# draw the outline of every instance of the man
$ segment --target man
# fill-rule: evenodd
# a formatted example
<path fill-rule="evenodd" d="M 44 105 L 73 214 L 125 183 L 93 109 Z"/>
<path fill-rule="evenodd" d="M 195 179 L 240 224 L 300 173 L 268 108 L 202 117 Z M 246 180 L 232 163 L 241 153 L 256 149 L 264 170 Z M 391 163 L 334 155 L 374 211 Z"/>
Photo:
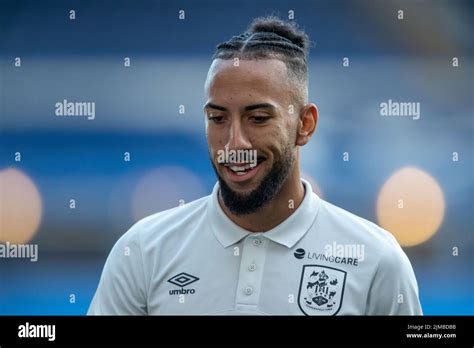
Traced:
<path fill-rule="evenodd" d="M 211 163 L 219 180 L 211 195 L 179 207 L 156 214 L 141 220 L 119 239 L 108 257 L 98 288 L 88 314 L 239 314 L 306 315 L 364 315 L 421 314 L 417 284 L 410 262 L 392 235 L 370 222 L 323 201 L 313 192 L 309 183 L 300 177 L 299 148 L 308 142 L 316 129 L 318 114 L 316 106 L 308 101 L 306 54 L 308 43 L 307 36 L 293 25 L 271 17 L 256 19 L 247 32 L 217 46 L 205 85 L 206 133 Z"/>

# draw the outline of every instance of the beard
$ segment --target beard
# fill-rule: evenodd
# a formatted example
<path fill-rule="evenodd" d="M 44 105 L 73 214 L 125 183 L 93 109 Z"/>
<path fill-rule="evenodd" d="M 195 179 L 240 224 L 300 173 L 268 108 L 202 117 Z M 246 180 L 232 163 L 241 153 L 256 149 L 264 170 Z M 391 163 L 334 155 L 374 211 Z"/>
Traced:
<path fill-rule="evenodd" d="M 211 157 L 211 163 L 219 182 L 221 196 L 226 207 L 235 215 L 244 215 L 254 213 L 271 201 L 280 191 L 290 172 L 294 161 L 294 154 L 288 145 L 284 150 L 280 159 L 274 162 L 270 171 L 262 180 L 258 187 L 247 194 L 243 194 L 233 191 L 224 180 L 219 173 Z"/>

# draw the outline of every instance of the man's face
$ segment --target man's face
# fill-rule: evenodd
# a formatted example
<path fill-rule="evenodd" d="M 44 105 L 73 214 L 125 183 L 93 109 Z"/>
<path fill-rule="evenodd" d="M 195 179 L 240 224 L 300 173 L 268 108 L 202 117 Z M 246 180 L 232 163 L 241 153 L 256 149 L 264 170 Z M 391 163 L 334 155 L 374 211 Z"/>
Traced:
<path fill-rule="evenodd" d="M 274 197 L 280 190 L 293 166 L 296 150 L 295 142 L 298 117 L 296 104 L 293 106 L 291 86 L 288 81 L 286 65 L 282 61 L 274 59 L 260 60 L 240 60 L 238 66 L 234 66 L 234 60 L 226 60 L 216 59 L 211 66 L 205 88 L 207 100 L 204 110 L 206 115 L 206 132 L 211 161 L 220 183 L 221 195 L 227 207 L 235 214 L 245 214 L 254 212 Z M 228 150 L 257 150 L 257 166 L 241 172 L 244 163 L 240 162 L 234 165 L 225 162 L 221 163 L 219 153 Z"/>

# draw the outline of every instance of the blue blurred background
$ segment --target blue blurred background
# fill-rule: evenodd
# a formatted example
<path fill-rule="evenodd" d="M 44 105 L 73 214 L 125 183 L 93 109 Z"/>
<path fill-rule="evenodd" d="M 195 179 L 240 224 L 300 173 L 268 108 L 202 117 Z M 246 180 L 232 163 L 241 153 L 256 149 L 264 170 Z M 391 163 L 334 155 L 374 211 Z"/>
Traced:
<path fill-rule="evenodd" d="M 424 314 L 474 314 L 473 147 L 473 3 L 468 1 L 257 1 L 253 0 L 225 1 L 0 1 L 0 228 L 0 242 L 7 241 L 38 244 L 39 260 L 0 258 L 0 314 L 85 314 L 97 285 L 106 258 L 113 244 L 134 222 L 147 215 L 209 194 L 216 180 L 208 159 L 202 108 L 204 102 L 203 85 L 215 45 L 243 31 L 255 16 L 274 14 L 287 19 L 290 14 L 313 40 L 309 62 L 311 100 L 319 106 L 320 118 L 316 135 L 302 151 L 302 169 L 325 200 L 381 225 L 377 204 L 386 180 L 405 168 L 415 168 L 434 180 L 443 197 L 432 205 L 443 208 L 439 216 L 431 216 L 421 197 L 411 197 L 418 205 L 409 206 L 421 225 L 441 221 L 416 244 L 403 247 L 415 268 Z M 380 116 L 380 103 L 390 100 L 421 102 L 421 119 Z M 55 103 L 63 100 L 96 102 L 95 119 L 55 116 Z M 124 57 L 130 57 L 130 67 L 124 67 Z M 345 151 L 351 156 L 349 161 L 342 160 Z M 349 58 L 349 66 L 343 66 L 344 57 Z M 70 10 L 75 10 L 75 19 L 70 19 Z M 458 65 L 453 67 L 453 57 L 458 57 Z M 404 18 L 397 18 L 402 9 Z"/>

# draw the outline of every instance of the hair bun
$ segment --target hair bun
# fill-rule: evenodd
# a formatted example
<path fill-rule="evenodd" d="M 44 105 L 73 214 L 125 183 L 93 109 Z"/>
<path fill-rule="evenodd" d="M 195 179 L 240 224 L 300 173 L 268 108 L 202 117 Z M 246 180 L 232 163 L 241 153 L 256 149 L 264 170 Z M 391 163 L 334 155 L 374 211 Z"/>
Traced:
<path fill-rule="evenodd" d="M 256 18 L 249 27 L 248 32 L 252 33 L 252 34 L 256 33 L 269 32 L 276 34 L 289 40 L 294 44 L 300 47 L 306 52 L 308 47 L 309 40 L 306 34 L 296 26 L 296 24 L 290 22 L 286 22 L 282 20 L 277 17 L 270 16 L 264 17 Z"/>

